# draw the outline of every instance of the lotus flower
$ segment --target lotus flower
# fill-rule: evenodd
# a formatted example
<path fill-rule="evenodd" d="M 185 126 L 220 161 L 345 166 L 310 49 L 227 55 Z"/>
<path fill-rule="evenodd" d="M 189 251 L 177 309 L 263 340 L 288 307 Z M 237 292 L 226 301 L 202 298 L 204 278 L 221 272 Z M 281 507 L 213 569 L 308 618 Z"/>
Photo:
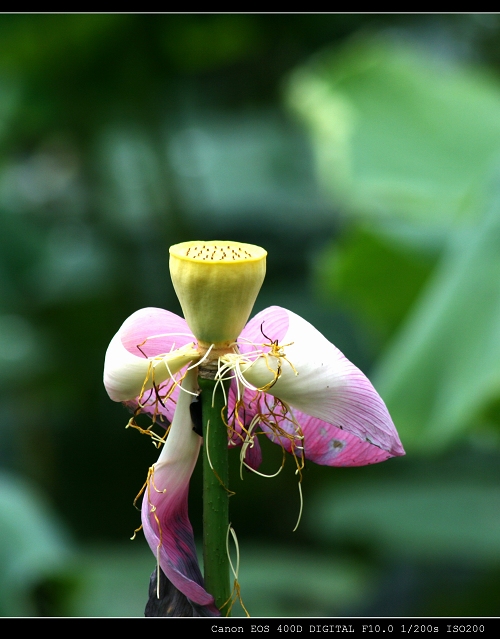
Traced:
<path fill-rule="evenodd" d="M 265 251 L 248 245 L 222 244 L 224 257 L 215 243 L 185 243 L 171 248 L 171 274 L 187 321 L 166 310 L 151 308 L 139 310 L 127 319 L 111 342 L 106 355 L 104 383 L 112 400 L 124 402 L 132 411 L 148 413 L 156 423 L 172 426 L 158 461 L 150 472 L 143 500 L 142 516 L 145 535 L 165 575 L 189 600 L 209 614 L 216 614 L 211 596 L 204 589 L 196 558 L 192 530 L 187 517 L 187 494 L 190 477 L 198 455 L 201 439 L 192 429 L 189 406 L 196 391 L 195 366 L 210 359 L 216 363 L 218 379 L 231 379 L 227 398 L 228 446 L 240 445 L 242 463 L 255 470 L 261 461 L 257 433 L 262 432 L 294 456 L 300 468 L 304 458 L 320 464 L 332 466 L 360 466 L 379 462 L 405 453 L 384 403 L 366 376 L 308 322 L 289 310 L 275 306 L 263 310 L 244 326 L 265 274 Z"/>

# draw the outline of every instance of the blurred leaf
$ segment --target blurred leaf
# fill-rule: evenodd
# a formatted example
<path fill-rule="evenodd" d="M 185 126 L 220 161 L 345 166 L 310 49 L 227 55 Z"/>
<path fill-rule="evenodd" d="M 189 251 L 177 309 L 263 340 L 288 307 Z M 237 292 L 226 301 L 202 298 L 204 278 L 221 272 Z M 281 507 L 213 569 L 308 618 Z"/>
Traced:
<path fill-rule="evenodd" d="M 289 84 L 288 102 L 308 125 L 314 145 L 318 170 L 325 187 L 348 211 L 377 217 L 398 216 L 412 222 L 441 228 L 460 223 L 469 223 L 475 219 L 483 181 L 500 150 L 500 88 L 497 80 L 479 68 L 452 67 L 442 59 L 433 58 L 426 52 L 399 42 L 365 36 L 350 43 L 338 52 L 328 52 L 295 72 Z"/>
<path fill-rule="evenodd" d="M 358 604 L 366 594 L 371 585 L 368 570 L 362 568 L 355 562 L 314 553 L 295 549 L 291 552 L 285 548 L 272 547 L 261 544 L 254 548 L 243 546 L 240 553 L 240 568 L 239 579 L 243 603 L 251 615 L 266 616 L 331 616 L 341 614 L 341 611 Z M 239 606 L 235 606 L 232 616 L 244 616 L 238 610 Z"/>
<path fill-rule="evenodd" d="M 359 230 L 325 266 L 331 277 L 322 282 L 386 338 L 411 308 L 411 316 L 380 366 L 374 381 L 387 403 L 406 447 L 438 450 L 478 421 L 500 394 L 500 231 L 495 210 L 483 223 L 488 181 L 500 154 L 500 90 L 498 82 L 479 69 L 454 68 L 406 45 L 387 40 L 363 37 L 336 53 L 327 53 L 310 65 L 297 71 L 290 84 L 289 101 L 309 125 L 315 146 L 319 171 L 327 187 L 348 211 L 377 216 L 380 238 L 366 238 Z M 452 232 L 442 263 L 415 308 L 411 307 L 429 271 L 429 263 L 419 264 L 404 244 L 404 221 L 425 231 L 420 238 L 423 249 L 431 236 L 445 238 L 443 231 Z M 482 226 L 479 230 L 458 231 L 478 223 Z"/>
<path fill-rule="evenodd" d="M 5 474 L 0 474 L 0 615 L 17 616 L 34 615 L 38 613 L 33 603 L 32 590 L 46 579 L 64 571 L 70 556 L 70 544 L 63 529 L 40 495 L 25 482 Z"/>
<path fill-rule="evenodd" d="M 412 250 L 406 245 L 392 240 L 366 228 L 356 227 L 337 243 L 333 243 L 324 250 L 316 264 L 316 285 L 319 295 L 347 308 L 361 318 L 366 332 L 374 335 L 379 346 L 392 334 L 402 321 L 427 279 L 435 262 L 434 255 L 428 251 Z"/>
<path fill-rule="evenodd" d="M 123 16 L 101 14 L 72 16 L 66 15 L 21 15 L 3 15 L 0 20 L 0 34 L 2 38 L 2 47 L 0 51 L 0 68 L 8 70 L 28 70 L 34 73 L 47 73 L 52 66 L 64 66 L 75 62 L 75 50 L 85 61 L 110 37 L 110 33 L 124 22 Z"/>
<path fill-rule="evenodd" d="M 23 316 L 14 314 L 4 314 L 0 312 L 0 381 L 4 390 L 10 390 L 14 385 L 17 391 L 25 379 L 27 367 L 37 371 L 31 374 L 38 377 L 46 370 L 49 357 L 43 333 Z"/>
<path fill-rule="evenodd" d="M 371 577 L 368 570 L 362 568 L 357 562 L 335 558 L 295 549 L 292 553 L 284 548 L 270 547 L 263 542 L 257 547 L 240 544 L 240 565 L 239 578 L 242 600 L 251 615 L 265 616 L 332 615 L 359 603 L 371 587 Z M 69 615 L 87 617 L 144 616 L 144 610 L 148 597 L 149 576 L 155 565 L 155 559 L 147 546 L 136 542 L 129 547 L 115 546 L 86 548 L 72 564 L 72 568 L 78 575 L 80 587 L 73 600 Z M 246 616 L 239 603 L 235 603 L 231 616 Z"/>
<path fill-rule="evenodd" d="M 164 47 L 169 59 L 179 68 L 188 72 L 197 72 L 217 67 L 222 64 L 233 63 L 240 58 L 244 58 L 259 49 L 261 33 L 257 27 L 255 16 L 247 15 L 231 15 L 196 16 L 182 17 L 175 22 L 171 22 L 165 32 Z"/>
<path fill-rule="evenodd" d="M 386 402 L 405 446 L 409 449 L 416 449 L 436 451 L 478 422 L 480 414 L 493 402 L 498 401 L 500 393 L 500 203 L 498 199 L 479 227 L 469 232 L 461 231 L 450 236 L 448 248 L 435 274 L 393 344 L 385 354 L 374 376 L 374 383 Z"/>
<path fill-rule="evenodd" d="M 109 546 L 87 547 L 76 557 L 71 566 L 79 579 L 79 587 L 69 609 L 69 616 L 93 617 L 142 617 L 148 597 L 149 576 L 155 565 L 155 560 L 148 547 L 144 544 L 136 543 L 124 547 L 119 545 Z"/>
<path fill-rule="evenodd" d="M 381 480 L 344 487 L 333 500 L 331 488 L 321 492 L 313 510 L 315 517 L 310 523 L 310 529 L 324 540 L 334 544 L 342 540 L 352 543 L 363 543 L 381 550 L 395 560 L 403 558 L 429 559 L 490 562 L 500 563 L 500 512 L 496 506 L 500 499 L 500 485 L 475 482 L 468 477 L 463 481 L 420 479 L 401 479 L 397 482 Z"/>

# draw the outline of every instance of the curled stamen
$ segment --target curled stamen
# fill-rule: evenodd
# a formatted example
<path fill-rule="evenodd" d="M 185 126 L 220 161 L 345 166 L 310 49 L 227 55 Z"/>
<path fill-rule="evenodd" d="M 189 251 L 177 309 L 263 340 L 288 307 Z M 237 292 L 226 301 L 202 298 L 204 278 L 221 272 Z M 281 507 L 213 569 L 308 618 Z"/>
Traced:
<path fill-rule="evenodd" d="M 209 436 L 210 420 L 207 420 L 206 435 L 206 442 L 205 442 L 207 458 L 210 468 L 221 485 L 224 489 L 230 496 L 236 494 L 228 488 L 224 483 L 218 474 L 213 465 L 211 461 L 209 447 Z"/>
<path fill-rule="evenodd" d="M 244 464 L 249 469 L 249 465 L 245 463 L 246 452 L 248 448 L 253 448 L 255 443 L 255 437 L 252 433 L 252 431 L 257 422 L 254 417 L 249 427 L 246 431 L 246 435 L 241 448 L 240 457 L 240 477 L 243 481 L 243 468 Z"/>
<path fill-rule="evenodd" d="M 156 507 L 151 500 L 151 484 L 157 493 L 165 493 L 167 489 L 159 490 L 154 483 L 154 465 L 148 471 L 148 476 L 146 481 L 147 491 L 149 510 L 153 515 L 158 528 L 159 538 L 156 550 L 157 570 L 157 598 L 160 599 L 160 591 L 159 587 L 160 581 L 160 550 L 163 542 L 162 541 L 163 536 L 161 524 L 156 512 Z M 145 487 L 144 486 L 138 496 L 143 492 Z"/>
<path fill-rule="evenodd" d="M 266 474 L 262 473 L 245 462 L 246 451 L 249 446 L 253 448 L 254 442 L 255 434 L 251 434 L 254 428 L 262 419 L 262 415 L 258 414 L 253 419 L 248 429 L 245 429 L 246 435 L 244 442 L 242 445 L 242 450 L 240 454 L 240 477 L 243 481 L 243 476 L 242 472 L 243 466 L 258 475 L 265 478 L 271 478 L 276 476 L 283 470 L 286 460 L 285 451 L 283 448 L 283 454 L 282 463 L 279 469 L 273 474 Z"/>
<path fill-rule="evenodd" d="M 147 435 L 151 437 L 156 448 L 160 448 L 164 444 L 170 428 L 170 425 L 162 436 L 159 435 L 152 430 L 153 424 L 152 424 L 146 429 L 144 429 L 135 423 L 135 416 L 130 419 L 125 428 L 132 428 L 139 431 L 142 434 Z"/>
<path fill-rule="evenodd" d="M 148 485 L 149 475 L 149 471 L 152 469 L 149 469 L 147 478 L 145 482 L 139 492 L 136 496 L 133 502 L 133 506 L 137 509 L 135 510 L 140 510 L 136 505 L 137 500 L 142 496 L 145 490 Z"/>
<path fill-rule="evenodd" d="M 296 376 L 298 373 L 291 361 L 285 356 L 284 348 L 291 345 L 291 343 L 280 346 L 277 341 L 262 345 L 271 348 L 270 352 L 256 351 L 254 359 L 248 354 L 242 355 L 237 353 L 224 355 L 220 359 L 224 364 L 219 370 L 219 375 L 225 374 L 228 370 L 233 370 L 235 376 L 240 384 L 250 390 L 257 390 L 265 392 L 274 386 L 282 374 L 282 360 L 288 363 Z M 258 388 L 249 383 L 245 378 L 244 374 L 246 370 L 252 366 L 258 358 L 263 358 L 267 368 L 273 375 L 273 380 Z M 273 368 L 270 363 L 269 357 L 273 357 L 276 361 L 276 368 Z"/>
<path fill-rule="evenodd" d="M 226 616 L 230 615 L 234 603 L 238 600 L 247 617 L 251 617 L 242 601 L 240 585 L 238 581 L 240 556 L 239 551 L 239 546 L 236 534 L 231 525 L 229 523 L 226 540 L 226 549 L 230 567 L 234 577 L 233 589 L 229 598 L 224 604 L 223 608 L 228 605 Z M 236 568 L 235 568 L 231 559 L 229 547 L 229 536 L 230 532 L 234 542 L 236 551 Z"/>
<path fill-rule="evenodd" d="M 146 488 L 148 492 L 148 500 L 151 505 L 150 498 L 150 489 L 152 484 L 156 492 L 162 494 L 166 492 L 166 489 L 161 490 L 157 488 L 154 482 L 154 465 L 148 469 L 148 474 L 146 480 L 133 502 L 134 508 L 135 506 L 137 510 L 141 510 L 136 507 L 136 503 L 138 499 L 142 496 Z M 152 504 L 151 512 L 154 512 L 155 508 Z"/>
<path fill-rule="evenodd" d="M 297 522 L 293 530 L 297 529 L 301 519 L 303 508 L 303 498 L 301 486 L 303 468 L 305 463 L 304 446 L 304 434 L 291 409 L 286 403 L 276 398 L 271 399 L 260 391 L 256 392 L 264 399 L 265 413 L 261 410 L 254 416 L 249 426 L 245 427 L 244 420 L 240 419 L 239 410 L 243 404 L 241 400 L 236 402 L 235 408 L 231 416 L 234 425 L 228 429 L 232 436 L 237 435 L 242 441 L 240 456 L 240 476 L 243 480 L 243 466 L 262 477 L 271 478 L 280 473 L 284 466 L 287 452 L 293 455 L 296 466 L 295 474 L 299 475 L 298 487 L 300 504 Z M 255 432 L 257 427 L 260 422 L 270 431 L 273 440 L 280 444 L 282 448 L 282 465 L 274 474 L 265 474 L 252 467 L 244 461 L 247 451 L 255 445 L 255 438 L 266 431 Z"/>
<path fill-rule="evenodd" d="M 142 524 L 138 528 L 134 530 L 133 535 L 130 539 L 131 540 L 135 540 L 137 533 L 142 530 L 143 527 Z"/>

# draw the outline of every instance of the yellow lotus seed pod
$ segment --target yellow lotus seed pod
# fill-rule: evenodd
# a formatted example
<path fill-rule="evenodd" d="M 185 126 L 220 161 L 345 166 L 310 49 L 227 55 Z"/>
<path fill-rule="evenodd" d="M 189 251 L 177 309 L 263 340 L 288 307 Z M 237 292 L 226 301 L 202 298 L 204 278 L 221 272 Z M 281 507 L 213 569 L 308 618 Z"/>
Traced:
<path fill-rule="evenodd" d="M 172 281 L 188 325 L 202 347 L 213 344 L 218 348 L 228 346 L 235 342 L 249 317 L 265 276 L 267 252 L 259 246 L 229 241 L 192 241 L 170 246 L 170 269 Z"/>

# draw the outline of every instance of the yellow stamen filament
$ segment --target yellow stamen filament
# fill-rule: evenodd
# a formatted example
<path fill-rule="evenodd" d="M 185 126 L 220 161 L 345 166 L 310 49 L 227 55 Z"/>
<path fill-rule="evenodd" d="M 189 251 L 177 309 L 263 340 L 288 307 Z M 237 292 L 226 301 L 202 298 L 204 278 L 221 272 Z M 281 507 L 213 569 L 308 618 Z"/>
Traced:
<path fill-rule="evenodd" d="M 193 364 L 187 368 L 187 370 L 191 370 L 191 369 L 201 365 L 209 357 L 210 353 L 214 347 L 214 344 L 212 344 L 205 353 L 203 357 L 198 361 Z"/>
<path fill-rule="evenodd" d="M 157 488 L 154 481 L 154 474 L 155 468 L 153 466 L 149 468 L 147 478 L 141 489 L 134 500 L 133 505 L 139 510 L 136 505 L 137 500 L 142 496 L 147 488 L 147 495 L 149 507 L 149 513 L 153 515 L 158 528 L 159 540 L 156 551 L 157 567 L 157 598 L 160 599 L 160 551 L 162 544 L 162 530 L 160 521 L 156 513 L 156 506 L 151 501 L 151 486 L 158 494 L 163 494 L 167 492 L 167 490 Z M 136 535 L 143 527 L 142 525 L 135 530 L 132 539 L 135 539 Z"/>
<path fill-rule="evenodd" d="M 230 615 L 234 603 L 238 600 L 247 617 L 251 617 L 243 603 L 241 596 L 241 588 L 238 581 L 240 554 L 239 553 L 239 546 L 236 533 L 230 524 L 228 528 L 226 540 L 226 546 L 227 554 L 230 565 L 230 567 L 234 577 L 233 589 L 228 600 L 224 603 L 223 608 L 228 604 L 228 609 L 226 613 L 226 617 Z M 231 559 L 229 547 L 229 534 L 230 532 L 235 545 L 236 553 L 236 569 L 234 566 Z"/>
<path fill-rule="evenodd" d="M 139 492 L 136 496 L 133 502 L 133 506 L 138 510 L 140 511 L 140 510 L 136 505 L 137 501 L 143 494 L 148 484 L 151 468 L 148 471 L 148 475 L 146 481 L 143 485 Z"/>
<path fill-rule="evenodd" d="M 162 545 L 162 530 L 160 522 L 156 512 L 156 506 L 152 504 L 150 495 L 151 485 L 157 493 L 165 493 L 167 489 L 159 490 L 154 483 L 154 465 L 148 470 L 148 477 L 146 481 L 147 487 L 148 503 L 150 507 L 150 511 L 153 515 L 157 525 L 159 534 L 159 541 L 157 547 L 156 557 L 157 561 L 157 598 L 160 599 L 160 549 Z"/>
<path fill-rule="evenodd" d="M 284 467 L 286 459 L 285 451 L 282 445 L 282 450 L 283 454 L 282 463 L 279 469 L 273 474 L 264 474 L 248 465 L 244 460 L 245 454 L 251 440 L 253 447 L 253 441 L 254 437 L 251 433 L 255 425 L 261 421 L 261 416 L 259 413 L 252 421 L 247 431 L 247 437 L 242 445 L 242 449 L 240 455 L 240 477 L 243 481 L 242 469 L 243 465 L 248 469 L 260 476 L 266 478 L 272 478 L 276 476 L 281 472 Z M 264 434 L 263 430 L 261 434 Z"/>
<path fill-rule="evenodd" d="M 298 483 L 299 494 L 300 502 L 299 514 L 298 517 L 297 522 L 292 532 L 296 531 L 300 523 L 303 509 L 303 497 L 301 485 L 301 478 Z M 297 470 L 296 473 L 298 472 Z"/>
<path fill-rule="evenodd" d="M 165 493 L 166 489 L 161 490 L 157 488 L 154 483 L 154 465 L 148 469 L 148 474 L 146 480 L 133 502 L 134 507 L 135 507 L 139 510 L 136 505 L 137 500 L 142 496 L 146 488 L 148 489 L 148 501 L 150 494 L 150 485 L 152 484 L 154 489 L 158 493 Z M 155 507 L 152 504 L 152 508 L 151 512 L 154 512 Z"/>
<path fill-rule="evenodd" d="M 211 469 L 220 484 L 229 495 L 230 496 L 236 494 L 227 487 L 226 487 L 224 483 L 216 471 L 211 461 L 209 447 L 209 434 L 210 420 L 207 421 L 206 436 L 206 440 L 205 444 L 206 448 L 208 462 Z"/>
<path fill-rule="evenodd" d="M 136 530 L 135 528 L 133 535 L 130 539 L 131 540 L 135 540 L 137 533 L 143 528 L 142 523 Z"/>
<path fill-rule="evenodd" d="M 133 416 L 126 425 L 125 429 L 132 428 L 138 431 L 142 434 L 150 436 L 153 440 L 153 444 L 156 448 L 160 448 L 165 442 L 167 436 L 170 429 L 169 425 L 164 434 L 160 436 L 152 430 L 153 423 L 149 425 L 147 429 L 144 429 L 138 425 L 135 421 L 135 416 Z"/>
<path fill-rule="evenodd" d="M 276 384 L 282 373 L 283 362 L 287 362 L 292 369 L 295 375 L 299 374 L 290 360 L 285 355 L 284 348 L 293 344 L 293 342 L 285 345 L 279 345 L 277 340 L 272 342 L 263 344 L 261 346 L 270 348 L 270 352 L 263 352 L 258 348 L 253 352 L 242 355 L 236 352 L 231 354 L 226 354 L 219 359 L 219 368 L 218 375 L 220 379 L 228 380 L 236 378 L 241 385 L 250 390 L 256 390 L 262 392 L 266 392 Z M 246 380 L 243 373 L 259 358 L 263 358 L 268 369 L 273 374 L 273 379 L 266 384 L 260 387 L 255 387 Z M 275 358 L 276 362 L 276 369 L 272 367 L 269 361 L 269 357 Z M 233 374 L 227 375 L 230 371 Z M 238 392 L 238 400 L 240 396 Z"/>

